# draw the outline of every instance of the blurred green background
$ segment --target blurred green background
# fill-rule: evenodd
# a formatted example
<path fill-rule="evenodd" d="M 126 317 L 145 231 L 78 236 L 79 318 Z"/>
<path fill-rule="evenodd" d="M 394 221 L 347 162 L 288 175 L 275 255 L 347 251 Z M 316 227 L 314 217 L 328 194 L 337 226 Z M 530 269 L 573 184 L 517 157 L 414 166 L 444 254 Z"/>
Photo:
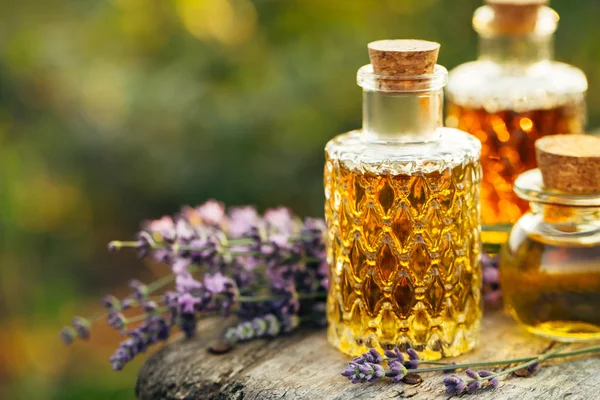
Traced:
<path fill-rule="evenodd" d="M 131 238 L 141 220 L 175 212 L 182 203 L 196 204 L 213 197 L 229 204 L 256 204 L 261 208 L 288 204 L 300 215 L 321 215 L 323 146 L 333 135 L 361 125 L 361 93 L 355 82 L 356 69 L 368 62 L 366 43 L 381 38 L 422 38 L 442 42 L 440 63 L 450 68 L 476 57 L 476 36 L 471 27 L 471 15 L 481 0 L 112 0 L 2 0 L 0 32 L 0 399 L 131 399 L 137 371 L 143 359 L 131 364 L 121 373 L 112 372 L 107 360 L 119 338 L 100 328 L 91 342 L 63 348 L 57 331 L 75 314 L 93 313 L 103 292 L 123 293 L 129 277 L 147 279 L 164 273 L 164 267 L 144 264 L 127 252 L 111 256 L 106 251 L 106 243 L 113 238 Z M 580 66 L 589 77 L 589 126 L 600 125 L 600 3 L 596 0 L 554 0 L 552 4 L 562 17 L 556 40 L 557 59 Z"/>

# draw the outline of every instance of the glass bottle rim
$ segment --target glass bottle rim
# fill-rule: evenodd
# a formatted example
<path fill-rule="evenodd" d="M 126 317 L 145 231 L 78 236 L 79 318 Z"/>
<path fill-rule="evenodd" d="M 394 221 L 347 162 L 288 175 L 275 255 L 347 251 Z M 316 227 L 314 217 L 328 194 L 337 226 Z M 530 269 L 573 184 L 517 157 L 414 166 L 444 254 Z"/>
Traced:
<path fill-rule="evenodd" d="M 600 193 L 582 194 L 572 194 L 551 190 L 544 187 L 541 172 L 538 168 L 520 174 L 515 181 L 514 186 L 515 193 L 521 198 L 531 202 L 555 205 L 582 207 L 593 207 L 600 206 Z"/>
<path fill-rule="evenodd" d="M 434 70 L 432 74 L 405 76 L 395 75 L 381 75 L 374 73 L 372 64 L 363 65 L 358 71 L 357 76 L 357 83 L 365 90 L 371 91 L 392 92 L 407 92 L 405 93 L 432 91 L 439 90 L 446 86 L 448 79 L 448 72 L 446 68 L 438 64 L 435 65 Z M 380 83 L 385 81 L 385 86 Z"/>

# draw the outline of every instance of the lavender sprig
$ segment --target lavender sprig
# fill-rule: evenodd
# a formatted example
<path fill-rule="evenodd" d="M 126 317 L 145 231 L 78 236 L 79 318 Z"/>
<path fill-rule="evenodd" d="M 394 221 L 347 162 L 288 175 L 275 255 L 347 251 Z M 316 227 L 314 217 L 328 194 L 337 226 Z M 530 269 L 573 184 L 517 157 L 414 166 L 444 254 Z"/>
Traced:
<path fill-rule="evenodd" d="M 447 376 L 442 380 L 447 394 L 459 394 L 464 392 L 472 394 L 485 387 L 498 388 L 499 384 L 499 377 L 524 369 L 535 370 L 539 369 L 542 362 L 547 359 L 569 357 L 577 355 L 600 352 L 600 346 L 595 346 L 568 352 L 562 352 L 568 346 L 562 346 L 554 350 L 532 357 L 520 359 L 507 360 L 479 363 L 475 362 L 462 364 L 451 363 L 453 370 L 467 368 L 465 373 L 469 379 L 465 380 L 455 374 Z M 389 369 L 384 369 L 384 375 L 394 383 L 405 381 L 405 377 L 410 374 L 432 372 L 441 372 L 448 373 L 448 365 L 429 368 L 405 368 L 405 355 L 396 347 L 395 349 L 385 351 L 386 358 L 382 358 L 377 351 L 373 349 L 359 357 L 354 358 L 342 374 L 354 383 L 363 383 L 378 380 L 382 377 L 372 380 L 364 379 L 365 373 L 358 365 L 381 365 L 387 361 Z M 469 367 L 480 365 L 508 365 L 525 360 L 524 362 L 502 371 L 495 372 L 484 370 L 475 371 Z M 407 350 L 407 353 L 414 353 L 418 356 L 416 352 Z"/>
<path fill-rule="evenodd" d="M 327 264 L 325 258 L 325 224 L 323 220 L 308 218 L 302 221 L 285 208 L 267 210 L 261 217 L 253 207 L 231 208 L 228 213 L 222 203 L 211 200 L 197 207 L 183 207 L 179 214 L 146 222 L 134 241 L 114 241 L 109 244 L 109 250 L 114 251 L 127 247 L 136 249 L 142 258 L 146 256 L 169 265 L 171 273 L 155 282 L 147 285 L 135 280 L 130 282 L 131 293 L 123 299 L 108 295 L 103 299 L 107 324 L 128 337 L 110 358 L 114 369 L 120 369 L 135 356 L 157 341 L 166 340 L 176 326 L 189 337 L 196 333 L 198 320 L 208 315 L 236 313 L 241 321 L 228 335 L 238 341 L 267 336 L 274 336 L 294 330 L 302 320 L 312 319 L 318 309 L 321 320 L 327 286 Z M 88 339 L 92 320 L 74 319 L 73 326 L 64 328 L 60 336 L 65 343 L 71 343 L 75 338 Z M 174 282 L 174 287 L 157 298 L 153 293 Z M 129 315 L 136 310 L 142 313 L 135 316 Z"/>

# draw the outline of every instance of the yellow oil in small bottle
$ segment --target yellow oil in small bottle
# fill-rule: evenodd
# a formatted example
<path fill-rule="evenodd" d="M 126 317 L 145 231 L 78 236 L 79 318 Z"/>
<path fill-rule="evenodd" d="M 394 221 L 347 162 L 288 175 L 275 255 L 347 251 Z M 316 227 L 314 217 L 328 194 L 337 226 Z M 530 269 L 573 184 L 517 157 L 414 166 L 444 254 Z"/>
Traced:
<path fill-rule="evenodd" d="M 549 240 L 538 235 L 528 234 L 517 226 L 511 235 L 511 241 L 502 251 L 500 280 L 506 309 L 516 320 L 531 332 L 551 339 L 563 341 L 583 341 L 600 339 L 600 243 L 575 242 L 563 243 Z M 512 249 L 511 242 L 516 244 Z"/>

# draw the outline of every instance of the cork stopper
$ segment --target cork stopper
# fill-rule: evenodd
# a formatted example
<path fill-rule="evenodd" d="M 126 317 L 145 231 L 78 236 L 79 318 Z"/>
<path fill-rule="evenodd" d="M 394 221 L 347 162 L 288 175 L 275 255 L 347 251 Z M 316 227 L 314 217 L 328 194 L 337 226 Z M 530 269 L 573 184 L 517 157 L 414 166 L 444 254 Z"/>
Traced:
<path fill-rule="evenodd" d="M 368 44 L 369 56 L 374 72 L 379 75 L 390 76 L 415 76 L 432 74 L 436 64 L 440 47 L 439 43 L 421 40 L 380 40 Z"/>
<path fill-rule="evenodd" d="M 579 134 L 545 136 L 535 142 L 537 160 L 542 176 L 543 181 L 546 188 L 574 194 L 581 194 L 600 193 L 600 137 Z"/>
<path fill-rule="evenodd" d="M 508 34 L 526 34 L 534 32 L 537 24 L 539 12 L 542 7 L 548 4 L 549 0 L 486 0 L 486 3 L 494 10 L 494 18 L 491 24 L 490 28 L 496 32 Z"/>

